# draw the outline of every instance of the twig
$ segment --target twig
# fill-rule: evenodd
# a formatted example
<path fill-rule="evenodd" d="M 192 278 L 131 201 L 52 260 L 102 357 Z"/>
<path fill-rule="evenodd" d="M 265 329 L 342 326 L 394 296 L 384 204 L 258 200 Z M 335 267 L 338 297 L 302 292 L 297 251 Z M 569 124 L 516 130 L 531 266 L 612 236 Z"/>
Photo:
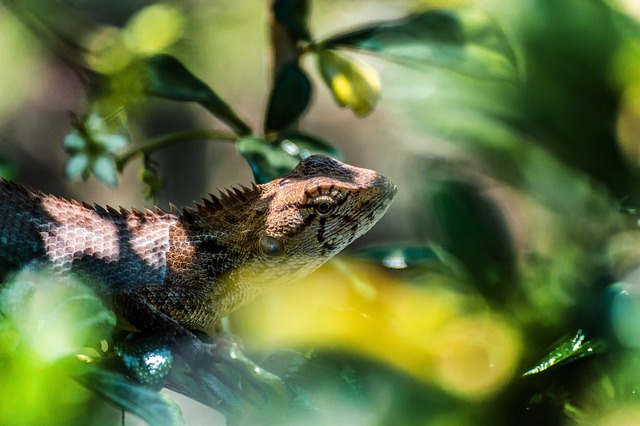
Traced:
<path fill-rule="evenodd" d="M 146 154 L 175 143 L 190 140 L 208 140 L 213 139 L 223 141 L 235 142 L 237 139 L 237 135 L 228 132 L 213 130 L 187 130 L 164 135 L 144 143 L 133 148 L 119 156 L 116 160 L 116 165 L 120 173 L 127 163 L 137 156 Z"/>

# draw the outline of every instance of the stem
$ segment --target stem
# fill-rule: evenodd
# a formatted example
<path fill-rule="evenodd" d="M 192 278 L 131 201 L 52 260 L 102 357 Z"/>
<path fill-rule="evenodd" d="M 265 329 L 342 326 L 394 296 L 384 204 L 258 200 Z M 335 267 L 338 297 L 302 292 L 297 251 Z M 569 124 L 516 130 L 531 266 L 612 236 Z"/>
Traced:
<path fill-rule="evenodd" d="M 126 164 L 138 155 L 144 155 L 150 153 L 174 143 L 189 140 L 215 139 L 217 140 L 234 142 L 239 138 L 234 134 L 222 131 L 210 130 L 187 130 L 164 135 L 146 142 L 129 150 L 116 158 L 116 165 L 119 171 L 122 171 Z"/>

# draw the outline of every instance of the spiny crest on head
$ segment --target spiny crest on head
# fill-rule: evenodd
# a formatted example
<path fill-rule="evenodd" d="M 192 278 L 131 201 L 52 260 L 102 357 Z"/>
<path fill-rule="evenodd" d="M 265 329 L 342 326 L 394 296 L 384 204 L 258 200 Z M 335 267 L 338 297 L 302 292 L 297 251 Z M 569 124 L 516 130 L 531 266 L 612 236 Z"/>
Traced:
<path fill-rule="evenodd" d="M 259 189 L 257 185 L 252 183 L 251 187 L 247 187 L 243 185 L 238 188 L 232 187 L 226 190 L 220 190 L 219 195 L 209 194 L 208 198 L 203 197 L 201 203 L 194 203 L 194 208 L 187 207 L 183 209 L 183 215 L 187 218 L 199 213 L 208 213 L 223 209 L 231 209 L 245 202 L 254 197 L 259 193 Z"/>

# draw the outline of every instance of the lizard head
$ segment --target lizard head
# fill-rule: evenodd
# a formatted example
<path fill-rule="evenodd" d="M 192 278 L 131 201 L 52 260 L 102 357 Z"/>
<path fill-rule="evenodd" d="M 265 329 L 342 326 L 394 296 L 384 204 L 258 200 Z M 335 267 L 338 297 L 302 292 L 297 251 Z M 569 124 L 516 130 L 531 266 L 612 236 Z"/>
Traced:
<path fill-rule="evenodd" d="M 385 213 L 396 192 L 396 187 L 390 180 L 374 171 L 350 166 L 327 156 L 315 155 L 302 160 L 288 175 L 260 186 L 264 209 L 264 226 L 254 237 L 255 257 L 249 266 L 254 286 L 267 286 L 286 283 L 305 276 L 320 266 L 370 229 Z"/>
<path fill-rule="evenodd" d="M 212 296 L 216 319 L 232 311 L 269 287 L 286 284 L 308 275 L 372 227 L 386 212 L 396 192 L 396 187 L 389 179 L 373 171 L 351 166 L 329 157 L 314 155 L 302 160 L 288 175 L 264 184 L 227 192 L 196 204 L 196 210 L 185 209 L 173 231 L 173 248 L 169 261 L 174 280 L 181 279 L 189 283 L 196 281 L 192 275 L 204 274 L 216 284 Z"/>

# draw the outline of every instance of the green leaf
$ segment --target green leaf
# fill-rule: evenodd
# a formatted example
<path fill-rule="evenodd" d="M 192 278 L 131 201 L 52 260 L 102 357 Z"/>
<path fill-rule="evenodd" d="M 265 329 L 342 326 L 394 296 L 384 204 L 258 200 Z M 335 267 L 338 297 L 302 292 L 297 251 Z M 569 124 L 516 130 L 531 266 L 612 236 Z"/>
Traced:
<path fill-rule="evenodd" d="M 12 179 L 15 175 L 16 171 L 14 164 L 6 158 L 4 156 L 0 155 L 0 178 L 8 179 Z"/>
<path fill-rule="evenodd" d="M 94 159 L 91 164 L 91 171 L 97 179 L 103 182 L 107 185 L 114 188 L 117 184 L 117 174 L 116 165 L 114 160 L 112 156 L 102 155 Z M 70 159 L 69 163 L 72 161 Z M 74 158 L 79 156 L 75 156 Z"/>
<path fill-rule="evenodd" d="M 314 154 L 321 154 L 333 157 L 337 159 L 343 159 L 342 154 L 326 142 L 309 135 L 301 133 L 290 133 L 282 136 L 273 143 L 269 143 L 262 139 L 251 137 L 238 140 L 237 147 L 242 156 L 247 160 L 253 172 L 256 183 L 264 183 L 287 174 L 303 159 Z"/>
<path fill-rule="evenodd" d="M 146 80 L 145 85 L 146 92 L 150 95 L 178 101 L 197 102 L 228 125 L 237 135 L 246 135 L 251 133 L 251 129 L 243 120 L 239 118 L 229 105 L 225 102 L 205 83 L 192 74 L 180 61 L 169 55 L 162 54 L 145 59 L 144 68 Z"/>
<path fill-rule="evenodd" d="M 469 274 L 482 290 L 497 298 L 501 298 L 515 276 L 515 257 L 511 237 L 502 213 L 491 199 L 483 195 L 480 188 L 466 182 L 449 180 L 434 184 L 430 194 L 430 213 L 435 225 L 434 240 L 442 246 L 464 265 Z"/>
<path fill-rule="evenodd" d="M 310 7 L 309 0 L 276 0 L 274 4 L 273 9 L 276 20 L 287 28 L 292 33 L 297 37 L 307 41 L 311 41 L 311 35 L 308 26 L 307 21 Z"/>
<path fill-rule="evenodd" d="M 409 269 L 435 263 L 439 264 L 442 263 L 440 256 L 432 247 L 426 246 L 385 246 L 383 247 L 370 247 L 350 252 L 350 254 L 360 258 L 379 263 L 387 268 L 394 269 Z"/>
<path fill-rule="evenodd" d="M 280 72 L 277 77 L 269 98 L 266 120 L 265 121 L 265 133 L 282 130 L 296 121 L 305 111 L 310 101 L 312 89 L 311 83 L 307 76 L 297 63 L 288 63 Z"/>
<path fill-rule="evenodd" d="M 417 13 L 398 20 L 384 21 L 366 25 L 358 29 L 333 36 L 319 43 L 319 48 L 330 48 L 343 47 L 363 49 L 382 54 L 390 58 L 416 64 L 436 66 L 479 78 L 504 79 L 513 80 L 516 76 L 515 56 L 505 36 L 495 23 L 484 14 L 477 11 L 451 11 L 437 10 Z"/>
<path fill-rule="evenodd" d="M 277 146 L 288 154 L 295 157 L 297 162 L 314 154 L 322 154 L 343 161 L 345 159 L 342 153 L 327 142 L 316 137 L 302 132 L 292 132 L 281 135 L 271 146 Z"/>
<path fill-rule="evenodd" d="M 575 335 L 561 339 L 547 355 L 538 361 L 535 366 L 523 374 L 524 376 L 537 374 L 550 369 L 576 361 L 583 358 L 604 352 L 606 348 L 604 341 L 597 339 L 589 340 L 583 330 L 578 330 Z"/>
<path fill-rule="evenodd" d="M 96 137 L 96 142 L 101 144 L 106 151 L 110 153 L 115 154 L 119 151 L 125 148 L 128 144 L 128 139 L 125 135 L 117 134 L 111 134 L 107 135 L 100 135 Z"/>
<path fill-rule="evenodd" d="M 72 178 L 79 177 L 87 173 L 90 163 L 89 156 L 83 153 L 79 153 L 70 157 L 66 164 L 65 169 L 65 174 L 68 178 Z"/>
<path fill-rule="evenodd" d="M 65 136 L 63 145 L 65 150 L 71 154 L 74 154 L 81 151 L 85 150 L 87 146 L 87 142 L 85 138 L 81 136 L 78 132 L 74 131 Z"/>

